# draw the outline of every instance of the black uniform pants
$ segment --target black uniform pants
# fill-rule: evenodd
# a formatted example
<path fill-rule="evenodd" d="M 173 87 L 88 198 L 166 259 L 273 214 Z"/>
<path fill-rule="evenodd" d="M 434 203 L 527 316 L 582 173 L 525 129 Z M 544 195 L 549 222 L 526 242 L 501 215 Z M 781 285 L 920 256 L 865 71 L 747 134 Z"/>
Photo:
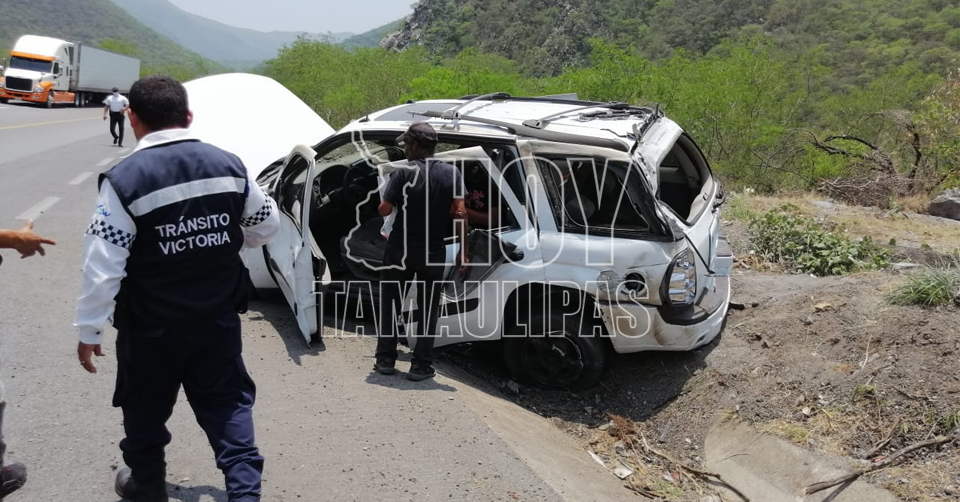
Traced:
<path fill-rule="evenodd" d="M 206 434 L 214 452 L 217 465 L 224 474 L 227 494 L 230 502 L 260 501 L 262 471 L 264 460 L 255 444 L 252 410 L 255 399 L 255 385 L 246 370 L 241 354 L 242 347 L 239 315 L 232 314 L 215 321 L 174 328 L 147 331 L 133 330 L 119 330 L 117 342 L 118 376 L 113 405 L 122 408 L 126 436 L 120 443 L 125 463 L 130 467 L 136 480 L 146 484 L 163 482 L 166 478 L 164 449 L 172 437 L 164 424 L 171 416 L 182 384 L 197 421 Z"/>
<path fill-rule="evenodd" d="M 380 315 L 380 329 L 376 353 L 377 359 L 395 361 L 397 357 L 397 319 L 401 311 L 401 302 L 408 292 L 411 281 L 417 280 L 417 304 L 419 312 L 413 358 L 413 365 L 430 365 L 433 361 L 432 354 L 441 293 L 439 281 L 443 279 L 444 265 L 428 265 L 423 251 L 407 253 L 405 269 L 384 269 L 381 273 L 380 292 L 381 296 Z M 403 250 L 388 246 L 385 252 L 383 267 L 403 265 Z M 446 256 L 442 248 L 429 254 L 431 263 L 443 263 Z"/>
<path fill-rule="evenodd" d="M 122 145 L 124 136 L 124 127 L 125 117 L 123 112 L 111 112 L 109 113 L 110 117 L 110 131 L 115 141 Z M 117 126 L 119 126 L 119 133 L 116 132 Z"/>

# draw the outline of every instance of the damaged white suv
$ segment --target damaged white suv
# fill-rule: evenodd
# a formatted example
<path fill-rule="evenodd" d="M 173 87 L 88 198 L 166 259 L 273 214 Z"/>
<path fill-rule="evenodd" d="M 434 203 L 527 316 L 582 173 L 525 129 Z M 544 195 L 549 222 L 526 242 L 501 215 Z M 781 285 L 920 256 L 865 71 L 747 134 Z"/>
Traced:
<path fill-rule="evenodd" d="M 187 83 L 201 137 L 239 154 L 279 206 L 283 230 L 261 253 L 246 257 L 257 287 L 279 286 L 291 306 L 305 340 L 315 339 L 323 328 L 323 296 L 342 294 L 376 297 L 379 265 L 385 245 L 378 190 L 404 152 L 395 140 L 414 121 L 429 121 L 440 135 L 436 157 L 462 169 L 467 185 L 467 205 L 484 216 L 468 237 L 472 264 L 464 278 L 450 265 L 443 293 L 436 345 L 501 340 L 506 362 L 517 379 L 542 386 L 581 389 L 595 385 L 613 352 L 624 353 L 653 350 L 685 351 L 707 344 L 722 331 L 729 303 L 732 254 L 720 232 L 719 211 L 724 195 L 695 141 L 657 108 L 579 101 L 573 96 L 524 98 L 501 94 L 407 103 L 357 119 L 336 133 L 280 85 L 261 77 L 228 75 Z M 276 130 L 253 136 L 250 131 L 227 133 L 229 118 L 213 121 L 213 100 L 223 100 L 222 89 L 238 88 L 233 78 L 255 83 L 273 118 L 260 122 L 261 131 L 293 125 L 286 148 L 302 142 L 280 162 L 262 162 L 266 135 L 282 137 Z M 404 303 L 408 324 L 421 319 L 411 290 Z M 451 229 L 447 249 L 451 264 L 459 246 Z"/>

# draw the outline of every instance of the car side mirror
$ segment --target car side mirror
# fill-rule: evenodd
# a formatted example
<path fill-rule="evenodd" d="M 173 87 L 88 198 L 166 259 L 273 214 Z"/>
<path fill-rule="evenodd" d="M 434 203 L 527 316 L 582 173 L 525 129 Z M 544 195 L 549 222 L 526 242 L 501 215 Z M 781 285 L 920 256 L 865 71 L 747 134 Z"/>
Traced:
<path fill-rule="evenodd" d="M 523 260 L 524 254 L 522 250 L 516 249 L 507 254 L 507 258 L 512 262 L 518 262 Z"/>

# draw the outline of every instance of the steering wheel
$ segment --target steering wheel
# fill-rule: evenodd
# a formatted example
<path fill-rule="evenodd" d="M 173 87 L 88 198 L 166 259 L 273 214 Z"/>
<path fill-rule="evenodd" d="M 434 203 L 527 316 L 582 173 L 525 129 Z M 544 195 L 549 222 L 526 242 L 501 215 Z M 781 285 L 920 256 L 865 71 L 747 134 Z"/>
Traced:
<path fill-rule="evenodd" d="M 314 179 L 312 190 L 313 197 L 315 205 L 319 206 L 323 198 L 328 196 L 338 189 L 344 186 L 343 181 L 345 173 L 349 171 L 349 167 L 345 165 L 335 165 L 329 167 Z"/>

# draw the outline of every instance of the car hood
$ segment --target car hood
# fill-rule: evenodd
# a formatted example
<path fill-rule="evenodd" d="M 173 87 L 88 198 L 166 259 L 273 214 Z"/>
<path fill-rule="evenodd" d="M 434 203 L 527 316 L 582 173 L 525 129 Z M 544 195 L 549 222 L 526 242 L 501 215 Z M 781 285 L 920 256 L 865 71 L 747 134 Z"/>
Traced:
<path fill-rule="evenodd" d="M 205 77 L 185 83 L 193 119 L 190 129 L 198 138 L 235 154 L 243 161 L 252 180 L 271 163 L 283 158 L 298 144 L 315 145 L 334 133 L 333 129 L 307 105 L 281 84 L 267 77 L 249 74 L 235 73 Z"/>

